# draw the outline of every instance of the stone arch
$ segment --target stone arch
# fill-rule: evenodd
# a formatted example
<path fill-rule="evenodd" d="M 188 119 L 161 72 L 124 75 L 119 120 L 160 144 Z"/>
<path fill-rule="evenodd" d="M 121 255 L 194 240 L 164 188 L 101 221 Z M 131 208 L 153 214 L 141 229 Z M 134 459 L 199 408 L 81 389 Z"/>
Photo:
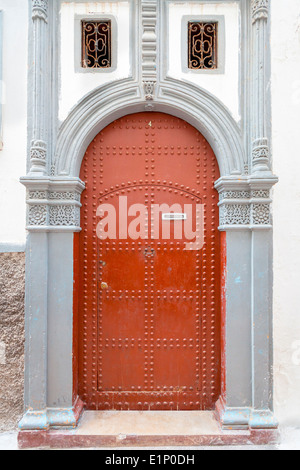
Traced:
<path fill-rule="evenodd" d="M 162 112 L 181 118 L 189 123 L 201 132 L 211 145 L 218 160 L 221 176 L 238 175 L 244 173 L 245 155 L 240 132 L 238 126 L 224 105 L 210 93 L 191 84 L 170 80 L 161 85 L 157 100 L 146 103 L 141 96 L 139 84 L 123 80 L 115 83 L 100 87 L 87 95 L 73 108 L 68 117 L 61 126 L 57 143 L 54 167 L 54 176 L 65 177 L 78 177 L 83 156 L 88 145 L 99 132 L 114 120 L 129 114 L 145 111 L 145 110 Z"/>

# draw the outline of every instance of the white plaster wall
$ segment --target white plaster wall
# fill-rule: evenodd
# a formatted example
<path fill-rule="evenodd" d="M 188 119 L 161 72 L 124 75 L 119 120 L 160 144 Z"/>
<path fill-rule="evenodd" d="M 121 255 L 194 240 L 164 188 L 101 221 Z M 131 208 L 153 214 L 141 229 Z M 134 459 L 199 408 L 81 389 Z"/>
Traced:
<path fill-rule="evenodd" d="M 84 95 L 101 85 L 112 81 L 130 76 L 131 71 L 130 48 L 130 4 L 126 1 L 121 1 L 117 2 L 64 2 L 61 6 L 61 71 L 61 88 L 59 108 L 59 117 L 62 122 L 67 117 L 70 111 Z M 109 73 L 107 72 L 91 71 L 87 73 L 79 73 L 75 71 L 75 19 L 76 15 L 90 15 L 88 14 L 103 15 L 113 15 L 117 21 L 118 29 L 118 48 L 117 69 Z"/>
<path fill-rule="evenodd" d="M 275 379 L 275 407 L 276 415 L 282 424 L 286 424 L 300 426 L 300 240 L 300 187 L 299 182 L 300 164 L 300 0 L 271 0 L 272 16 L 272 65 L 273 149 L 274 170 L 281 180 L 274 190 L 274 310 Z"/>
<path fill-rule="evenodd" d="M 169 3 L 169 60 L 168 75 L 175 78 L 187 80 L 209 91 L 221 100 L 229 109 L 236 121 L 240 121 L 240 110 L 239 93 L 240 89 L 239 82 L 240 37 L 240 13 L 239 2 L 232 2 L 224 4 L 211 2 L 210 4 L 206 4 L 194 2 L 174 2 Z M 182 68 L 181 57 L 181 45 L 185 38 L 182 38 L 181 27 L 182 18 L 187 15 L 194 16 L 200 15 L 214 16 L 218 15 L 225 16 L 225 73 L 215 74 L 199 73 L 190 71 L 184 72 Z"/>
<path fill-rule="evenodd" d="M 26 47 L 28 31 L 28 2 L 23 0 L 0 0 L 0 8 L 3 12 L 4 37 L 3 42 L 3 80 L 4 84 L 3 125 L 3 148 L 0 152 L 0 186 L 1 190 L 0 197 L 0 249 L 5 245 L 25 245 L 25 231 L 26 217 L 25 188 L 19 183 L 19 177 L 26 175 L 27 133 L 27 51 Z"/>
<path fill-rule="evenodd" d="M 300 186 L 299 182 L 300 164 L 300 0 L 271 0 L 272 26 L 272 96 L 273 156 L 274 170 L 281 180 L 274 190 L 274 342 L 275 413 L 281 424 L 300 426 L 300 229 Z M 3 138 L 4 146 L 0 153 L 0 249 L 3 244 L 25 244 L 25 189 L 19 182 L 19 177 L 26 174 L 27 125 L 27 49 L 23 46 L 21 54 L 15 55 L 21 44 L 27 44 L 27 0 L 0 0 L 0 9 L 4 11 L 4 38 L 3 77 L 5 86 L 3 112 Z M 129 46 L 129 7 L 127 3 L 105 3 L 103 10 L 99 4 L 91 1 L 88 11 L 100 11 L 118 16 L 122 24 L 124 50 L 118 47 L 122 66 L 112 74 L 75 74 L 74 53 L 64 55 L 65 61 L 62 66 L 60 109 L 60 116 L 63 120 L 69 111 L 84 94 L 100 84 L 130 75 Z M 218 96 L 229 108 L 237 119 L 239 115 L 238 90 L 238 45 L 235 43 L 235 57 L 232 63 L 233 72 L 224 77 L 195 75 L 194 81 Z M 170 14 L 181 29 L 181 15 L 189 14 L 213 14 L 225 14 L 235 29 L 238 23 L 238 12 L 235 4 L 206 6 L 193 4 L 188 11 L 181 4 Z M 62 39 L 62 52 L 74 47 L 74 14 L 83 12 L 83 4 L 67 3 L 62 6 L 62 21 L 67 30 Z M 170 72 L 186 79 L 174 62 L 174 51 L 172 46 L 170 66 Z M 171 28 L 172 41 L 178 42 L 173 33 L 177 28 Z M 18 60 L 18 74 L 14 65 L 14 60 Z"/>

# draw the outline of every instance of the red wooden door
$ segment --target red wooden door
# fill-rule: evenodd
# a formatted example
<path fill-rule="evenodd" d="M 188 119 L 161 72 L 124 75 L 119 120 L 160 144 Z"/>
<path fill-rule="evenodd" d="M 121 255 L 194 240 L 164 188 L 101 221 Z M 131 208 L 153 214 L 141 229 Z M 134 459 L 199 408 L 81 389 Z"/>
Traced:
<path fill-rule="evenodd" d="M 89 409 L 148 410 L 189 410 L 212 409 L 220 394 L 220 239 L 218 229 L 218 200 L 214 185 L 219 176 L 218 164 L 211 148 L 203 136 L 194 128 L 182 120 L 160 113 L 141 113 L 119 119 L 103 130 L 90 145 L 83 160 L 81 178 L 87 185 L 82 197 L 82 230 L 79 240 L 79 393 Z M 106 225 L 108 212 L 102 212 L 102 220 L 97 209 L 104 204 L 112 208 L 111 213 L 117 221 L 113 238 L 99 239 L 99 221 L 104 223 L 106 232 L 112 225 Z M 190 249 L 190 239 L 185 236 L 184 227 L 188 220 L 193 230 L 200 227 L 204 234 L 204 246 L 200 249 Z M 162 219 L 171 217 L 174 212 L 188 219 L 169 221 Z M 159 211 L 157 205 L 168 204 Z"/>

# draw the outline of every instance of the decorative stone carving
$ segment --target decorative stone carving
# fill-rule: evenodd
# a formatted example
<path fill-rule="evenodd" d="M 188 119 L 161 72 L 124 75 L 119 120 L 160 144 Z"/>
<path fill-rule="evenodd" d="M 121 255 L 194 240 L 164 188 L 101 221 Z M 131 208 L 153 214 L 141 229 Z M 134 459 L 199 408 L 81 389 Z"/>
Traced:
<path fill-rule="evenodd" d="M 76 203 L 72 204 L 64 205 L 48 201 L 46 203 L 29 205 L 28 227 L 30 230 L 30 227 L 46 226 L 55 227 L 80 227 L 80 204 Z M 31 195 L 38 199 L 42 199 L 42 192 L 32 192 Z"/>
<path fill-rule="evenodd" d="M 33 174 L 37 173 L 42 175 L 46 174 L 47 149 L 47 146 L 45 142 L 41 140 L 34 140 L 31 142 L 30 157 L 30 161 L 31 165 L 30 172 Z"/>
<path fill-rule="evenodd" d="M 268 44 L 266 39 L 267 35 L 267 25 L 269 6 L 269 0 L 252 0 L 251 4 L 252 8 L 253 26 L 252 30 L 253 42 L 252 78 L 253 110 L 254 114 L 253 119 L 252 137 L 253 141 L 252 150 L 252 173 L 259 173 L 262 175 L 271 175 L 270 164 L 270 156 L 269 145 L 267 137 L 267 106 L 266 108 L 267 94 L 268 70 L 266 58 L 268 49 Z"/>
<path fill-rule="evenodd" d="M 28 219 L 27 229 L 37 231 L 49 231 L 54 229 L 59 231 L 72 229 L 72 231 L 80 231 L 80 214 L 81 202 L 80 204 L 81 193 L 85 186 L 78 178 L 57 181 L 56 179 L 48 178 L 43 178 L 32 176 L 21 178 L 22 183 L 27 187 Z"/>
<path fill-rule="evenodd" d="M 46 200 L 48 198 L 48 194 L 47 191 L 30 191 L 28 195 L 28 199 L 31 200 Z"/>
<path fill-rule="evenodd" d="M 270 212 L 270 205 L 268 204 L 253 204 L 252 207 L 252 223 L 255 225 L 269 225 L 271 221 Z"/>
<path fill-rule="evenodd" d="M 29 225 L 34 226 L 43 226 L 47 224 L 47 206 L 45 205 L 33 205 L 29 207 L 28 223 Z"/>
<path fill-rule="evenodd" d="M 253 144 L 253 150 L 252 154 L 253 162 L 254 165 L 259 164 L 268 165 L 269 161 L 269 149 L 268 140 L 267 138 L 263 138 L 261 139 L 257 139 Z"/>
<path fill-rule="evenodd" d="M 145 100 L 148 101 L 153 101 L 154 99 L 156 83 L 155 81 L 146 81 L 145 83 L 144 81 L 144 86 Z"/>
<path fill-rule="evenodd" d="M 30 154 L 30 174 L 43 176 L 47 175 L 47 145 L 46 141 L 47 133 L 47 103 L 48 90 L 47 85 L 49 82 L 51 75 L 49 72 L 49 63 L 48 47 L 49 43 L 47 19 L 48 19 L 48 0 L 32 0 L 33 37 L 32 48 L 32 73 L 34 77 L 32 84 L 32 95 L 30 98 L 32 101 L 32 139 Z"/>
<path fill-rule="evenodd" d="M 220 194 L 220 200 L 229 199 L 249 199 L 250 197 L 250 191 L 236 191 L 230 190 L 232 191 L 225 191 L 221 193 Z"/>
<path fill-rule="evenodd" d="M 255 22 L 259 19 L 268 19 L 269 4 L 269 0 L 252 0 L 252 14 L 253 22 Z"/>
<path fill-rule="evenodd" d="M 232 177 L 219 178 L 221 179 L 214 185 L 219 192 L 220 224 L 221 230 L 226 230 L 232 228 L 255 229 L 269 229 L 272 223 L 270 205 L 271 204 L 270 193 L 271 188 L 277 181 L 276 176 L 268 179 L 249 176 L 244 176 L 240 179 L 236 177 L 235 181 Z"/>
<path fill-rule="evenodd" d="M 252 198 L 263 199 L 268 199 L 270 196 L 270 190 L 255 190 L 251 191 L 251 196 Z"/>
<path fill-rule="evenodd" d="M 55 206 L 50 206 L 49 215 L 49 222 L 50 226 L 80 226 L 80 208 L 75 206 L 69 205 L 57 205 Z"/>
<path fill-rule="evenodd" d="M 48 0 L 32 0 L 32 16 L 33 20 L 37 19 L 41 19 L 45 21 L 47 21 L 48 15 Z"/>
<path fill-rule="evenodd" d="M 71 200 L 80 201 L 80 194 L 71 192 L 50 192 L 49 197 L 49 199 L 54 200 Z"/>
<path fill-rule="evenodd" d="M 250 204 L 227 204 L 220 207 L 220 226 L 229 225 L 250 225 Z"/>
<path fill-rule="evenodd" d="M 46 162 L 47 147 L 45 142 L 41 141 L 32 141 L 32 144 L 30 154 L 31 160 L 36 160 L 44 162 Z"/>

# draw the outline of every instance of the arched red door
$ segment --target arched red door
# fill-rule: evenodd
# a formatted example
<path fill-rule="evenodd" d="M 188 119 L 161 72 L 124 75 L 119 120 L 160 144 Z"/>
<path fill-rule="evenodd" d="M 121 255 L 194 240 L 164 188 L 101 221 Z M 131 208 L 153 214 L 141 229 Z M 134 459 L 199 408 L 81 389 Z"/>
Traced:
<path fill-rule="evenodd" d="M 103 130 L 90 145 L 84 157 L 80 177 L 87 184 L 82 199 L 82 231 L 79 238 L 78 286 L 79 336 L 79 394 L 89 409 L 146 410 L 199 410 L 212 409 L 220 394 L 221 369 L 220 356 L 220 240 L 218 229 L 218 196 L 213 184 L 219 177 L 218 165 L 214 153 L 205 138 L 194 128 L 180 119 L 160 113 L 140 113 L 119 119 Z M 201 235 L 196 246 L 191 238 L 197 228 Z M 105 238 L 109 230 L 111 238 Z"/>

